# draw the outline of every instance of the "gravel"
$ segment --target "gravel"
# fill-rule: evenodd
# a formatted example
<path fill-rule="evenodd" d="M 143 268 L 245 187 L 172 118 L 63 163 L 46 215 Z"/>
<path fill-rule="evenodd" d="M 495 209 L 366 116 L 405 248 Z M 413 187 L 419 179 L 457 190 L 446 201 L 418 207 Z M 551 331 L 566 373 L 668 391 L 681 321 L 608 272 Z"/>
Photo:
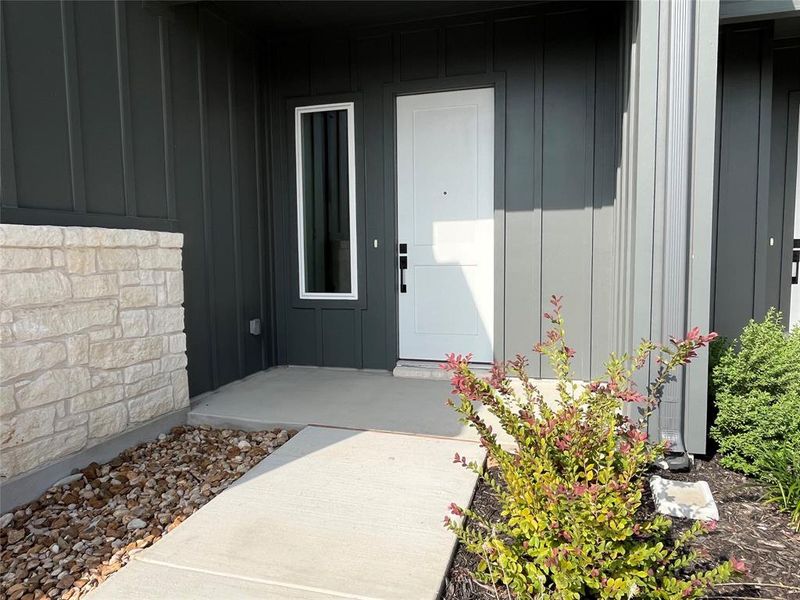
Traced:
<path fill-rule="evenodd" d="M 92 463 L 80 473 L 61 480 L 38 499 L 0 517 L 0 598 L 11 600 L 37 600 L 41 598 L 77 599 L 83 596 L 127 563 L 131 557 L 158 540 L 290 438 L 297 432 L 282 430 L 248 432 L 197 427 L 178 427 L 154 441 L 127 450 L 105 465 Z"/>

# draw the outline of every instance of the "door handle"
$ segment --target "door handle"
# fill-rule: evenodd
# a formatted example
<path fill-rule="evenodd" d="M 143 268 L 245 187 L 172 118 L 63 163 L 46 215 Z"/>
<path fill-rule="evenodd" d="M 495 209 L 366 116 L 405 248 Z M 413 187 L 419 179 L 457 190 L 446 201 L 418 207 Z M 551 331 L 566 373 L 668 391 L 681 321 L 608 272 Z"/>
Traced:
<path fill-rule="evenodd" d="M 399 259 L 400 286 L 400 293 L 407 293 L 407 286 L 405 278 L 408 265 L 407 256 L 400 256 Z"/>

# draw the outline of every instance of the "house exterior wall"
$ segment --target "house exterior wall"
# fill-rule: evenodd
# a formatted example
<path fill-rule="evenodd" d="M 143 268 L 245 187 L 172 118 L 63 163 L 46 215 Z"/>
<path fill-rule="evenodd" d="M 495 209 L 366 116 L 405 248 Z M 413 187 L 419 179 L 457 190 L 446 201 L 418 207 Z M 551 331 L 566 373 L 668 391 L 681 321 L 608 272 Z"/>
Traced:
<path fill-rule="evenodd" d="M 18 476 L 143 425 L 157 417 L 189 406 L 183 307 L 184 293 L 181 265 L 182 234 L 174 233 L 94 228 L 0 225 L 0 440 L 2 451 L 0 482 Z"/>
<path fill-rule="evenodd" d="M 787 324 L 791 273 L 791 253 L 793 232 L 794 198 L 788 193 L 787 182 L 795 174 L 791 167 L 787 173 L 787 153 L 797 142 L 794 132 L 789 130 L 791 110 L 797 111 L 797 97 L 800 92 L 800 39 L 774 39 L 772 22 L 730 24 L 721 29 L 717 133 L 715 211 L 712 329 L 731 339 L 737 337 L 743 326 L 752 318 L 760 319 L 771 306 L 782 310 Z"/>
<path fill-rule="evenodd" d="M 261 56 L 254 41 L 196 2 L 168 8 L 158 3 L 128 2 L 10 1 L 0 4 L 0 139 L 0 220 L 5 223 L 71 225 L 173 231 L 185 234 L 184 265 L 186 276 L 186 326 L 192 396 L 272 365 L 268 308 L 264 263 L 270 259 L 269 241 L 263 217 L 263 155 L 264 127 L 261 88 Z M 249 335 L 247 322 L 255 317 L 265 322 L 262 337 Z"/>
<path fill-rule="evenodd" d="M 495 351 L 497 359 L 528 353 L 547 328 L 541 317 L 551 294 L 564 294 L 570 346 L 577 348 L 577 375 L 586 378 L 598 372 L 612 347 L 615 215 L 614 176 L 617 165 L 617 85 L 621 5 L 613 3 L 538 6 L 357 31 L 344 36 L 316 34 L 273 43 L 270 48 L 271 179 L 275 228 L 278 363 L 344 367 L 392 369 L 398 357 L 397 314 L 396 207 L 394 175 L 394 110 L 396 95 L 475 87 L 496 88 L 495 238 L 501 243 L 497 248 Z M 297 104 L 317 104 L 334 101 L 356 102 L 359 241 L 363 299 L 356 303 L 298 300 L 292 110 Z M 548 376 L 535 356 L 531 374 Z"/>

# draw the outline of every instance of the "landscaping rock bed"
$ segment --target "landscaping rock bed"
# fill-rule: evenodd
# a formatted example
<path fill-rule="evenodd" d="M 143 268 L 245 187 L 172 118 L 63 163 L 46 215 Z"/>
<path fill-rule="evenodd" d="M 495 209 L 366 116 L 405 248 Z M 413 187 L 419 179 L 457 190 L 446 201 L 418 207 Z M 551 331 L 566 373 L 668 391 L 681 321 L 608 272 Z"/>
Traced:
<path fill-rule="evenodd" d="M 733 599 L 754 598 L 789 600 L 800 600 L 800 535 L 790 528 L 788 517 L 773 506 L 760 501 L 764 491 L 753 480 L 721 467 L 717 460 L 697 460 L 693 471 L 686 473 L 661 473 L 662 477 L 685 481 L 707 480 L 720 512 L 720 519 L 715 531 L 699 539 L 696 547 L 711 559 L 721 558 L 726 559 L 732 555 L 744 559 L 748 573 L 738 581 L 714 587 L 708 597 Z M 479 560 L 459 546 L 446 579 L 444 600 L 508 600 L 513 597 L 505 589 L 496 589 L 474 581 L 470 574 L 477 566 Z M 488 487 L 479 482 L 471 508 L 491 520 L 499 520 L 499 506 Z M 676 532 L 689 522 L 675 519 Z"/>
<path fill-rule="evenodd" d="M 78 599 L 128 562 L 133 555 L 155 542 L 289 439 L 296 432 L 282 430 L 251 432 L 212 429 L 203 427 L 177 427 L 157 440 L 129 449 L 102 466 L 94 463 L 51 488 L 37 500 L 0 517 L 0 598 L 11 600 L 35 600 L 41 598 Z"/>

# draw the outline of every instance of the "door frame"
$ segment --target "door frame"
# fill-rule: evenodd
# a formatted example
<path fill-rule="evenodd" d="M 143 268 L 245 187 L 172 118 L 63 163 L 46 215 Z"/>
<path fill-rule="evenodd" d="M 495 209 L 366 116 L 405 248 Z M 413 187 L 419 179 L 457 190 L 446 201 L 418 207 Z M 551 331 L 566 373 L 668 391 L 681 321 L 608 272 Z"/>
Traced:
<path fill-rule="evenodd" d="M 779 308 L 783 314 L 783 320 L 786 327 L 790 327 L 791 293 L 792 287 L 791 276 L 796 200 L 795 196 L 798 177 L 797 171 L 799 163 L 798 149 L 800 133 L 798 128 L 800 117 L 800 90 L 789 91 L 788 100 L 788 117 L 786 127 L 786 139 L 787 145 L 784 178 L 783 247 L 781 251 L 781 263 Z"/>
<path fill-rule="evenodd" d="M 384 154 L 385 240 L 391 240 L 392 248 L 385 253 L 385 270 L 392 275 L 386 277 L 387 313 L 386 325 L 387 355 L 394 356 L 394 364 L 399 360 L 399 298 L 397 260 L 399 239 L 398 232 L 397 163 L 396 147 L 397 137 L 397 100 L 398 96 L 487 88 L 494 88 L 494 304 L 494 322 L 493 345 L 494 361 L 505 361 L 505 157 L 506 85 L 504 73 L 461 76 L 430 80 L 420 80 L 384 85 Z"/>

